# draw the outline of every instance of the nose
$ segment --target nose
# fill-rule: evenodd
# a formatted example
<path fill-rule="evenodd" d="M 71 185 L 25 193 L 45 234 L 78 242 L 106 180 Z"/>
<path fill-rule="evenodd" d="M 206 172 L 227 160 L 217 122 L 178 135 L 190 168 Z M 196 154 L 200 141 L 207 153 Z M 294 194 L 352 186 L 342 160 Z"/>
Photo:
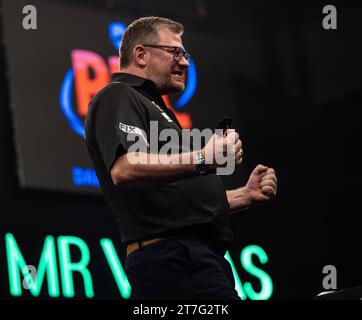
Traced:
<path fill-rule="evenodd" d="M 188 68 L 190 64 L 189 63 L 183 55 L 181 59 L 178 63 L 179 65 L 185 67 L 183 68 Z"/>

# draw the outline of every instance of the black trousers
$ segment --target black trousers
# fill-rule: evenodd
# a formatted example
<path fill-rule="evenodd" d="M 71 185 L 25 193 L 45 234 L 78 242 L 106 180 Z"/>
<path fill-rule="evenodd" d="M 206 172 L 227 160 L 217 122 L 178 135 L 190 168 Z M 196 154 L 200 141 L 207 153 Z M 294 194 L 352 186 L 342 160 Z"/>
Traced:
<path fill-rule="evenodd" d="M 235 289 L 235 284 L 231 267 L 227 260 L 221 255 L 216 253 L 206 246 L 196 241 L 183 239 L 169 239 L 145 247 L 131 254 L 126 258 L 125 269 L 127 276 L 132 288 L 134 298 L 144 300 L 154 299 L 161 300 L 182 300 L 197 299 L 240 300 Z"/>

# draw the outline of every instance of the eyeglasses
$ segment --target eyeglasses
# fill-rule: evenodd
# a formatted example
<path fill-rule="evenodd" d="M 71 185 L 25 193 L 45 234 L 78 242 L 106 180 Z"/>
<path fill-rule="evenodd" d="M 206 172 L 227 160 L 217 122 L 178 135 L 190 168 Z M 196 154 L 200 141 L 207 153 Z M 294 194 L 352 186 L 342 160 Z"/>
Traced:
<path fill-rule="evenodd" d="M 188 62 L 190 59 L 190 54 L 186 52 L 185 51 L 185 50 L 180 47 L 174 46 L 163 45 L 159 45 L 143 44 L 144 47 L 149 47 L 161 49 L 164 49 L 169 52 L 173 54 L 173 57 L 175 61 L 180 62 L 183 56 Z"/>

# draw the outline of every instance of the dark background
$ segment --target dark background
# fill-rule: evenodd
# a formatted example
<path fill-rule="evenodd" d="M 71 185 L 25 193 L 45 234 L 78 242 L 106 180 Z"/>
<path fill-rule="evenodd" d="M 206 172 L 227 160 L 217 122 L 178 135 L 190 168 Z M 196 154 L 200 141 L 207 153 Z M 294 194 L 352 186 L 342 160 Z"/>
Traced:
<path fill-rule="evenodd" d="M 14 234 L 27 262 L 37 265 L 45 235 L 76 235 L 88 243 L 92 255 L 90 267 L 94 282 L 95 298 L 120 298 L 98 242 L 101 237 L 111 238 L 116 245 L 120 240 L 113 218 L 100 195 L 41 188 L 21 188 L 19 182 L 19 155 L 16 151 L 19 140 L 14 135 L 19 118 L 13 113 L 15 100 L 18 106 L 24 97 L 19 89 L 11 86 L 10 79 L 20 79 L 21 86 L 38 87 L 35 97 L 50 94 L 53 80 L 57 88 L 70 62 L 69 51 L 77 47 L 97 51 L 102 34 L 96 27 L 109 17 L 127 23 L 138 17 L 146 15 L 161 15 L 180 21 L 185 27 L 184 44 L 189 48 L 198 66 L 198 89 L 193 99 L 185 109 L 192 114 L 195 127 L 211 127 L 226 115 L 231 115 L 242 138 L 245 157 L 242 165 L 233 176 L 224 178 L 226 186 L 232 188 L 244 183 L 252 169 L 259 163 L 275 167 L 279 180 L 278 196 L 273 202 L 255 207 L 237 215 L 232 220 L 237 241 L 231 253 L 242 281 L 251 281 L 257 291 L 259 282 L 242 271 L 239 258 L 240 250 L 248 244 L 257 244 L 265 250 L 269 258 L 268 264 L 260 266 L 273 278 L 274 291 L 271 299 L 311 299 L 322 290 L 323 266 L 331 264 L 337 268 L 337 287 L 343 289 L 362 285 L 362 256 L 360 248 L 361 208 L 359 191 L 361 183 L 361 163 L 359 153 L 361 130 L 358 108 L 362 105 L 362 44 L 360 40 L 362 5 L 356 2 L 258 1 L 243 2 L 197 1 L 96 1 L 34 1 L 42 8 L 55 5 L 70 13 L 61 19 L 65 26 L 55 30 L 46 27 L 52 16 L 38 9 L 38 30 L 26 31 L 21 28 L 23 1 L 14 1 L 14 15 L 4 17 L 4 0 L 1 7 L 0 92 L 0 135 L 2 150 L 0 160 L 1 175 L 0 192 L 0 299 L 9 298 L 4 235 L 7 231 Z M 324 30 L 322 8 L 328 4 L 335 4 L 338 15 L 337 30 Z M 65 128 L 65 139 L 47 141 L 57 149 L 77 148 L 81 139 Z M 84 20 L 82 33 L 88 30 L 87 37 L 79 43 L 79 30 L 71 22 L 71 16 L 83 10 L 85 17 L 99 14 L 99 19 Z M 65 152 L 64 158 L 48 159 L 48 170 L 59 171 L 73 155 L 72 149 Z M 45 53 L 54 59 L 52 68 L 34 73 L 34 65 L 48 64 L 40 55 Z M 4 20 L 9 22 L 18 38 L 4 39 Z M 31 40 L 48 36 L 53 30 L 57 35 L 52 42 Z M 27 114 L 37 127 L 36 118 L 45 116 L 29 109 Z M 28 162 L 34 165 L 45 158 L 35 152 Z M 35 98 L 28 105 L 43 108 L 49 106 Z M 81 285 L 76 288 L 76 298 L 85 298 Z M 14 52 L 5 51 L 10 42 L 16 44 Z M 51 109 L 58 113 L 57 96 Z M 46 133 L 38 138 L 40 146 L 46 139 Z M 115 54 L 110 48 L 103 55 Z M 26 291 L 21 298 L 32 298 Z M 44 87 L 48 76 L 51 85 Z M 34 139 L 31 132 L 25 134 L 30 139 Z M 49 127 L 62 125 L 50 122 Z M 118 244 L 119 255 L 124 249 Z M 44 291 L 40 297 L 48 298 Z"/>

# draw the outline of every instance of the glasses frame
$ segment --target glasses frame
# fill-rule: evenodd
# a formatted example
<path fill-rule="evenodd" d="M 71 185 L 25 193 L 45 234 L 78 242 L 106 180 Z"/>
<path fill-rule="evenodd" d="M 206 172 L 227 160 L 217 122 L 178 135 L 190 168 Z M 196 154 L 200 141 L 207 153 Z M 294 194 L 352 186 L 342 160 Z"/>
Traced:
<path fill-rule="evenodd" d="M 143 45 L 144 47 L 148 47 L 160 49 L 166 49 L 166 51 L 173 54 L 173 57 L 176 62 L 180 62 L 182 58 L 183 56 L 188 63 L 190 60 L 190 54 L 186 52 L 183 48 L 176 46 L 162 45 L 144 44 Z"/>

